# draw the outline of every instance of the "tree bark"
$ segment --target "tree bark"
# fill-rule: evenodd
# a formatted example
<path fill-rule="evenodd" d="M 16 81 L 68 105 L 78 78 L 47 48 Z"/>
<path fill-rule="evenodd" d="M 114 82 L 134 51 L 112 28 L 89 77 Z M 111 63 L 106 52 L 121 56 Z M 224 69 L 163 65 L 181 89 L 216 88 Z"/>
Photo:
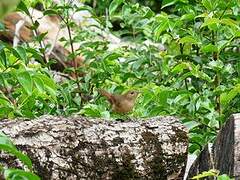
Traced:
<path fill-rule="evenodd" d="M 13 120 L 15 121 L 0 121 L 0 130 L 10 137 L 18 148 L 27 154 L 31 158 L 35 171 L 41 178 L 46 180 L 55 179 L 117 179 L 121 180 L 128 179 L 183 179 L 184 172 L 187 159 L 188 138 L 186 128 L 180 123 L 178 119 L 171 117 L 156 117 L 145 120 L 134 120 L 122 122 L 96 119 L 92 119 L 81 117 L 68 117 L 70 118 L 48 116 L 44 116 L 38 119 L 29 121 Z M 1 152 L 0 159 L 1 163 L 11 167 L 22 166 L 13 157 L 5 156 Z"/>
<path fill-rule="evenodd" d="M 207 171 L 211 169 L 216 169 L 220 171 L 220 174 L 226 174 L 236 179 L 240 179 L 240 160 L 239 162 L 240 156 L 240 114 L 232 114 L 220 131 L 213 145 L 211 150 L 209 152 L 209 149 L 211 149 L 206 146 L 197 159 L 196 159 L 191 168 L 188 175 L 188 179 L 204 171 Z"/>

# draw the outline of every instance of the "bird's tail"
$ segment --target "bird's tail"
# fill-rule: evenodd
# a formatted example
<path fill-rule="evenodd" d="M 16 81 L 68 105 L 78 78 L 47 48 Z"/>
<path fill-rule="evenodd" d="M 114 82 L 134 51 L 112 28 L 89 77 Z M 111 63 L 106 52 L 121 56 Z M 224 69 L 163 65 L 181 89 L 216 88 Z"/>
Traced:
<path fill-rule="evenodd" d="M 113 100 L 114 98 L 112 94 L 102 89 L 98 89 L 98 92 L 103 96 L 105 96 L 110 103 L 113 104 Z"/>

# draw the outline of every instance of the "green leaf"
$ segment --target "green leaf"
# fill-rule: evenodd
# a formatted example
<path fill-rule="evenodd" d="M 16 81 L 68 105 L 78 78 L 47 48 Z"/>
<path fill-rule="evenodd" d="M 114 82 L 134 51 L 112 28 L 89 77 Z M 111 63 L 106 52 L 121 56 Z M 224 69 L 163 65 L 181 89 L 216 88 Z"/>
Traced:
<path fill-rule="evenodd" d="M 207 44 L 209 45 L 202 46 L 201 50 L 205 53 L 209 53 L 218 52 L 218 50 L 217 46 L 212 44 Z"/>
<path fill-rule="evenodd" d="M 32 54 L 32 58 L 33 57 L 42 64 L 44 64 L 44 62 L 40 52 L 36 51 L 38 50 L 30 47 L 29 46 L 26 50 L 27 52 Z"/>
<path fill-rule="evenodd" d="M 213 10 L 213 1 L 211 0 L 202 0 L 202 3 L 205 8 L 210 11 Z"/>
<path fill-rule="evenodd" d="M 179 1 L 177 0 L 163 0 L 162 3 L 162 8 L 161 6 L 162 9 L 166 7 L 171 6 L 177 3 Z"/>
<path fill-rule="evenodd" d="M 26 52 L 24 48 L 20 46 L 16 46 L 18 47 L 13 48 L 13 54 L 18 58 L 21 60 L 23 60 L 25 64 L 28 64 L 29 61 L 28 61 Z"/>
<path fill-rule="evenodd" d="M 85 106 L 84 107 L 80 112 L 82 114 L 87 115 L 85 116 L 96 117 L 101 117 L 101 115 L 100 110 L 98 106 L 94 104 L 89 104 Z M 101 114 L 104 115 L 106 114 Z"/>
<path fill-rule="evenodd" d="M 112 16 L 114 12 L 124 1 L 125 0 L 113 0 L 109 6 L 109 15 Z"/>
<path fill-rule="evenodd" d="M 24 154 L 17 150 L 17 149 L 10 140 L 7 136 L 1 133 L 0 138 L 0 149 L 5 151 L 13 155 L 14 155 L 23 163 L 30 169 L 32 169 L 32 163 L 28 156 Z"/>
<path fill-rule="evenodd" d="M 210 61 L 208 64 L 208 65 L 212 70 L 217 71 L 223 71 L 221 70 L 225 67 L 223 62 L 221 60 L 217 60 L 215 61 Z"/>
<path fill-rule="evenodd" d="M 154 29 L 154 36 L 157 41 L 160 39 L 160 35 L 163 34 L 161 33 L 168 29 L 169 25 L 169 24 L 168 20 L 165 21 L 160 23 L 157 27 L 157 28 Z"/>
<path fill-rule="evenodd" d="M 231 179 L 230 177 L 225 174 L 218 176 L 218 179 L 216 180 L 234 180 L 234 178 Z"/>
<path fill-rule="evenodd" d="M 237 28 L 238 30 L 239 28 L 239 26 L 237 22 L 229 18 L 224 18 L 220 20 L 220 23 L 226 25 Z"/>
<path fill-rule="evenodd" d="M 195 18 L 195 14 L 193 13 L 189 13 L 187 14 L 181 15 L 183 16 L 179 19 L 182 21 L 182 20 L 186 20 L 190 21 L 194 19 Z"/>
<path fill-rule="evenodd" d="M 14 155 L 23 163 L 30 169 L 32 168 L 32 163 L 28 156 L 25 155 L 19 151 L 14 148 L 11 147 L 11 146 L 3 144 L 1 144 L 2 143 L 1 140 L 3 138 L 0 138 L 0 144 L 0 149 L 5 151 L 13 155 Z"/>
<path fill-rule="evenodd" d="M 114 53 L 107 53 L 103 58 L 103 60 L 111 60 L 109 61 L 115 60 L 123 55 L 121 55 L 121 54 L 113 52 Z"/>
<path fill-rule="evenodd" d="M 17 73 L 17 78 L 19 82 L 29 96 L 32 94 L 33 84 L 33 82 L 29 72 L 28 71 L 25 71 Z"/>
<path fill-rule="evenodd" d="M 182 62 L 178 64 L 170 71 L 175 74 L 180 73 L 181 73 L 185 70 L 188 69 L 186 70 L 191 70 L 192 68 L 190 63 L 184 62 Z"/>
<path fill-rule="evenodd" d="M 36 87 L 39 91 L 39 92 L 44 93 L 44 83 L 42 79 L 37 76 L 33 76 L 33 81 Z"/>
<path fill-rule="evenodd" d="M 36 175 L 34 173 L 23 171 L 25 170 L 17 169 L 5 169 L 3 174 L 5 179 L 18 180 L 40 180 L 40 178 Z"/>
<path fill-rule="evenodd" d="M 211 78 L 208 76 L 209 75 L 204 72 L 205 71 L 200 70 L 200 66 L 199 65 L 195 66 L 193 63 L 192 66 L 191 74 L 197 78 L 199 78 L 205 80 L 209 82 L 211 82 Z"/>
<path fill-rule="evenodd" d="M 240 84 L 236 84 L 229 92 L 225 92 L 221 94 L 220 99 L 221 97 L 221 101 L 220 101 L 222 105 L 227 106 L 239 93 L 240 95 Z"/>
<path fill-rule="evenodd" d="M 93 12 L 93 8 L 89 6 L 83 5 L 85 6 L 78 7 L 76 10 L 76 12 L 81 11 L 87 11 L 91 13 L 91 15 L 95 17 L 96 16 L 94 10 Z"/>
<path fill-rule="evenodd" d="M 24 12 L 29 16 L 31 16 L 26 5 L 25 5 L 23 1 L 20 1 L 20 2 L 17 7 L 17 9 L 18 9 Z"/>
<path fill-rule="evenodd" d="M 43 14 L 46 15 L 50 16 L 53 15 L 58 15 L 58 12 L 52 9 L 48 9 L 44 11 Z"/>
<path fill-rule="evenodd" d="M 192 129 L 200 125 L 200 123 L 199 122 L 191 121 L 187 121 L 189 122 L 185 122 L 184 124 L 188 129 Z"/>
<path fill-rule="evenodd" d="M 204 22 L 201 26 L 201 28 L 206 27 L 204 26 L 216 25 L 220 24 L 220 20 L 216 18 L 205 18 Z"/>
<path fill-rule="evenodd" d="M 145 106 L 153 100 L 154 96 L 154 94 L 153 93 L 149 91 L 145 91 L 143 95 L 143 101 L 140 103 L 144 106 Z"/>
<path fill-rule="evenodd" d="M 0 106 L 10 106 L 10 102 L 11 102 L 5 95 L 0 93 Z"/>
<path fill-rule="evenodd" d="M 235 35 L 236 38 L 239 38 L 240 36 L 240 31 L 236 31 L 234 35 Z"/>
<path fill-rule="evenodd" d="M 217 170 L 212 169 L 212 170 L 202 172 L 202 173 L 198 175 L 193 177 L 192 179 L 198 179 L 208 177 L 214 176 L 214 177 L 218 175 L 219 173 L 219 171 Z"/>
<path fill-rule="evenodd" d="M 179 40 L 179 43 L 183 43 L 184 44 L 185 43 L 198 44 L 198 42 L 194 37 L 190 36 L 186 36 L 182 38 Z"/>
<path fill-rule="evenodd" d="M 7 68 L 8 63 L 6 55 L 4 48 L 5 47 L 0 45 L 1 46 L 0 49 L 0 61 L 2 65 L 3 66 L 5 67 L 3 68 Z"/>
<path fill-rule="evenodd" d="M 5 26 L 1 21 L 0 24 L 0 31 L 5 31 Z"/>
<path fill-rule="evenodd" d="M 49 93 L 54 100 L 57 101 L 56 95 L 57 93 L 57 86 L 53 80 L 53 79 L 50 78 L 46 75 L 42 74 L 38 74 L 34 77 L 39 78 L 43 81 L 45 90 Z"/>

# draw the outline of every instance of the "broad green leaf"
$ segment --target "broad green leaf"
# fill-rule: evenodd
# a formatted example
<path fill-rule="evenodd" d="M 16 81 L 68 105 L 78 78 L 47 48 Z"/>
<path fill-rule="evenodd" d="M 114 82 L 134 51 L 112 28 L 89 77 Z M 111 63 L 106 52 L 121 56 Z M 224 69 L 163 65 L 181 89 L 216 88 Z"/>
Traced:
<path fill-rule="evenodd" d="M 183 20 L 193 20 L 195 18 L 195 14 L 193 13 L 190 13 L 182 15 L 183 16 L 179 19 L 182 21 Z"/>
<path fill-rule="evenodd" d="M 80 114 L 82 114 L 92 117 L 101 117 L 101 115 L 100 110 L 98 106 L 94 104 L 89 104 L 85 106 L 80 112 Z"/>
<path fill-rule="evenodd" d="M 18 47 L 13 48 L 13 54 L 18 58 L 21 60 L 23 60 L 25 64 L 28 64 L 29 61 L 28 61 L 26 52 L 24 48 L 20 46 L 16 46 Z"/>
<path fill-rule="evenodd" d="M 220 53 L 227 45 L 229 45 L 231 40 L 227 41 L 229 40 L 221 40 L 223 41 L 219 41 L 217 44 L 217 48 L 218 47 Z"/>
<path fill-rule="evenodd" d="M 150 92 L 146 92 L 143 94 L 143 98 L 144 97 L 142 102 L 143 106 L 145 106 L 153 100 L 154 96 L 154 94 L 153 93 L 149 91 Z"/>
<path fill-rule="evenodd" d="M 197 143 L 189 143 L 189 149 L 188 147 L 189 153 L 196 154 L 200 154 L 200 150 L 198 149 L 201 149 L 200 145 Z"/>
<path fill-rule="evenodd" d="M 185 43 L 198 44 L 198 42 L 194 37 L 190 36 L 186 36 L 182 38 L 179 40 L 179 43 L 183 43 L 184 44 Z"/>
<path fill-rule="evenodd" d="M 234 27 L 235 28 L 240 29 L 240 28 L 237 22 L 229 18 L 228 19 L 226 18 L 222 19 L 220 21 L 221 25 L 222 24 Z"/>
<path fill-rule="evenodd" d="M 240 36 L 240 30 L 235 32 L 235 37 L 239 38 Z"/>
<path fill-rule="evenodd" d="M 163 0 L 162 3 L 162 9 L 166 7 L 174 5 L 177 1 L 178 3 L 178 0 Z"/>
<path fill-rule="evenodd" d="M 44 74 L 37 74 L 35 77 L 42 79 L 42 80 L 44 83 L 44 85 L 49 86 L 51 89 L 56 90 L 57 90 L 57 86 L 55 82 L 52 80 L 54 79 L 52 79 L 46 75 Z"/>
<path fill-rule="evenodd" d="M 231 178 L 225 174 L 218 176 L 217 180 L 234 180 L 234 178 Z"/>
<path fill-rule="evenodd" d="M 4 169 L 4 170 L 3 174 L 5 179 L 18 180 L 40 180 L 40 178 L 36 175 L 34 173 L 23 171 L 25 170 L 17 169 Z"/>
<path fill-rule="evenodd" d="M 204 144 L 204 139 L 203 135 L 199 134 L 193 134 L 192 132 L 191 137 L 191 141 L 192 143 L 196 142 L 200 144 Z"/>
<path fill-rule="evenodd" d="M 171 72 L 176 74 L 177 73 L 182 73 L 185 69 L 186 71 L 186 69 L 190 71 L 192 68 L 190 63 L 184 62 L 182 62 L 178 64 L 171 70 Z"/>
<path fill-rule="evenodd" d="M 3 106 L 8 106 L 12 105 L 10 104 L 10 100 L 3 94 L 2 95 L 0 91 L 0 107 Z"/>
<path fill-rule="evenodd" d="M 0 145 L 4 145 L 8 146 L 13 149 L 16 150 L 18 150 L 16 148 L 10 140 L 5 134 L 1 132 L 0 137 Z"/>
<path fill-rule="evenodd" d="M 32 94 L 33 84 L 32 78 L 29 72 L 28 71 L 25 71 L 17 73 L 17 79 L 28 95 L 31 95 Z"/>
<path fill-rule="evenodd" d="M 112 16 L 114 12 L 115 10 L 116 12 L 116 9 L 125 1 L 123 0 L 113 0 L 109 6 L 109 15 Z"/>
<path fill-rule="evenodd" d="M 221 94 L 220 99 L 221 97 L 221 104 L 225 106 L 227 106 L 239 93 L 240 95 L 240 84 L 238 84 L 234 86 L 229 92 L 225 92 Z"/>
<path fill-rule="evenodd" d="M 40 52 L 37 51 L 39 50 L 29 47 L 26 49 L 27 52 L 32 54 L 32 58 L 33 57 L 39 62 L 41 62 L 41 64 L 44 64 L 44 61 L 43 60 Z"/>
<path fill-rule="evenodd" d="M 209 53 L 218 52 L 218 50 L 217 46 L 212 44 L 207 44 L 209 45 L 202 46 L 201 51 L 203 51 L 205 53 Z"/>
<path fill-rule="evenodd" d="M 111 115 L 110 115 L 109 111 L 102 111 L 100 112 L 101 116 L 102 117 L 106 119 L 110 119 Z"/>
<path fill-rule="evenodd" d="M 209 82 L 211 82 L 211 78 L 208 76 L 209 75 L 204 72 L 205 71 L 200 70 L 200 66 L 198 64 L 197 66 L 193 65 L 192 64 L 191 74 L 197 78 L 208 81 Z"/>
<path fill-rule="evenodd" d="M 169 20 L 162 22 L 156 27 L 158 28 L 155 28 L 154 32 L 154 36 L 157 41 L 160 39 L 160 35 L 163 34 L 161 33 L 168 29 L 169 24 L 168 21 Z"/>
<path fill-rule="evenodd" d="M 215 60 L 211 61 L 208 63 L 208 66 L 213 70 L 218 71 L 222 71 L 223 67 L 224 69 L 224 63 L 220 60 L 213 61 Z"/>
<path fill-rule="evenodd" d="M 194 17 L 196 18 L 194 19 L 200 18 L 204 18 L 208 17 L 208 13 L 203 13 Z"/>
<path fill-rule="evenodd" d="M 44 11 L 43 14 L 46 15 L 50 16 L 53 15 L 58 15 L 58 12 L 53 9 L 48 9 Z"/>
<path fill-rule="evenodd" d="M 82 6 L 76 9 L 76 12 L 81 11 L 86 11 L 90 12 L 93 17 L 96 17 L 94 10 L 89 6 L 85 6 L 87 5 L 83 6 Z"/>
<path fill-rule="evenodd" d="M 50 94 L 54 101 L 57 101 L 57 96 L 56 98 L 57 92 L 57 86 L 55 82 L 52 80 L 54 79 L 52 79 L 46 75 L 42 74 L 38 74 L 34 77 L 36 77 L 42 80 L 44 84 L 44 89 Z"/>
<path fill-rule="evenodd" d="M 122 16 L 126 17 L 125 18 L 129 16 L 131 13 L 131 7 L 129 5 L 125 4 L 124 4 L 122 8 Z"/>
<path fill-rule="evenodd" d="M 17 150 L 17 149 L 9 139 L 9 138 L 3 135 L 1 135 L 0 138 L 0 149 L 5 151 L 13 155 L 14 155 L 23 163 L 30 169 L 32 169 L 32 163 L 28 156 L 24 154 Z"/>
<path fill-rule="evenodd" d="M 120 53 L 108 53 L 110 54 L 105 54 L 107 55 L 103 57 L 103 60 L 111 60 L 109 61 L 115 60 L 123 55 L 119 54 Z"/>
<path fill-rule="evenodd" d="M 189 122 L 185 122 L 184 125 L 189 129 L 195 128 L 196 127 L 200 125 L 201 123 L 193 121 L 187 121 Z"/>
<path fill-rule="evenodd" d="M 23 1 L 20 1 L 20 2 L 17 7 L 17 9 L 18 9 L 24 12 L 29 16 L 31 16 L 29 11 L 28 10 L 27 6 L 25 5 Z"/>
<path fill-rule="evenodd" d="M 201 28 L 206 27 L 204 26 L 216 25 L 220 24 L 220 20 L 216 18 L 205 18 L 204 22 L 201 26 Z"/>
<path fill-rule="evenodd" d="M 213 5 L 213 0 L 202 0 L 202 3 L 205 8 L 210 11 L 213 10 L 214 6 Z"/>
<path fill-rule="evenodd" d="M 172 91 L 170 90 L 160 90 L 162 91 L 158 92 L 157 97 L 159 97 L 159 101 L 158 99 L 159 102 L 159 105 L 168 107 L 168 105 L 167 101 L 170 96 Z"/>
<path fill-rule="evenodd" d="M 156 14 L 148 7 L 143 7 L 143 9 L 145 13 L 143 16 L 145 18 L 150 18 L 154 16 Z"/>
<path fill-rule="evenodd" d="M 33 81 L 36 87 L 39 91 L 39 92 L 43 93 L 44 91 L 44 83 L 42 79 L 37 76 L 33 76 Z"/>

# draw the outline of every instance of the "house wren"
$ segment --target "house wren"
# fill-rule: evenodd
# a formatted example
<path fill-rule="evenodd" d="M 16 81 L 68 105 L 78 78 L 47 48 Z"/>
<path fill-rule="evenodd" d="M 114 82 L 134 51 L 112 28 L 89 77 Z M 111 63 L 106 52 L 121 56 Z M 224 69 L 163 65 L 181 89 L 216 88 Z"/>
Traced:
<path fill-rule="evenodd" d="M 133 90 L 129 91 L 126 93 L 122 95 L 116 94 L 112 94 L 104 90 L 101 90 L 100 88 L 99 93 L 103 96 L 105 96 L 112 106 L 113 111 L 115 112 L 124 114 L 129 112 L 132 111 L 133 107 L 134 107 L 135 101 L 139 93 L 139 92 Z"/>

